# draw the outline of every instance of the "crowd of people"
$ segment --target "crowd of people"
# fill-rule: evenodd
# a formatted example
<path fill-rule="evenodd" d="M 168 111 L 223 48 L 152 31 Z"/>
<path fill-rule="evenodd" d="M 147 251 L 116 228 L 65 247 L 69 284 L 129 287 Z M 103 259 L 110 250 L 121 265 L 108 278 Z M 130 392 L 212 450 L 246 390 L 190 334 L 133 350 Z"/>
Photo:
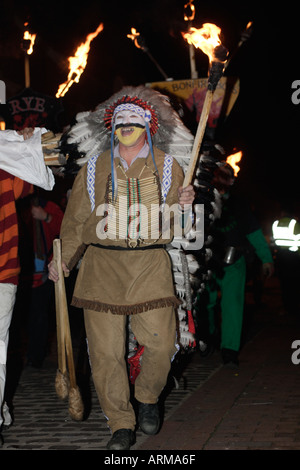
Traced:
<path fill-rule="evenodd" d="M 76 131 L 86 126 L 88 138 L 93 151 L 76 176 L 65 210 L 53 202 L 44 199 L 32 185 L 0 169 L 0 235 L 0 395 L 2 411 L 0 425 L 10 426 L 11 418 L 5 399 L 6 358 L 10 324 L 14 307 L 18 283 L 29 283 L 31 295 L 29 307 L 27 364 L 36 367 L 41 367 L 45 358 L 48 332 L 48 310 L 54 284 L 58 279 L 57 267 L 52 259 L 52 241 L 59 236 L 62 242 L 62 269 L 66 276 L 76 267 L 78 272 L 71 304 L 83 310 L 92 376 L 102 410 L 107 419 L 112 435 L 106 447 L 111 450 L 127 450 L 134 444 L 137 424 L 148 435 L 157 434 L 162 423 L 157 401 L 166 384 L 172 361 L 178 349 L 176 312 L 179 302 L 174 285 L 171 261 L 166 249 L 173 236 L 176 216 L 186 224 L 193 206 L 202 197 L 192 184 L 183 188 L 184 174 L 177 160 L 153 143 L 155 134 L 163 141 L 167 134 L 165 121 L 172 127 L 177 120 L 170 110 L 171 106 L 156 92 L 152 94 L 143 87 L 127 87 L 91 113 L 70 132 L 70 141 L 76 142 Z M 197 349 L 204 356 L 220 347 L 225 366 L 237 367 L 242 328 L 246 274 L 246 253 L 251 245 L 261 263 L 264 277 L 270 277 L 274 270 L 272 253 L 257 221 L 246 205 L 230 193 L 235 179 L 231 167 L 222 159 L 212 174 L 213 186 L 220 196 L 222 204 L 221 215 L 206 229 L 211 241 L 211 255 L 207 267 L 210 273 L 204 289 L 194 295 Z M 140 370 L 134 382 L 134 398 L 138 405 L 137 419 L 132 405 L 126 358 L 127 320 L 129 316 L 131 329 L 138 343 L 144 347 Z M 155 203 L 159 207 L 176 207 L 177 214 L 170 217 L 171 230 L 166 237 L 162 230 L 162 214 L 160 210 L 151 213 L 146 235 L 142 207 L 148 208 Z M 221 293 L 221 337 L 218 346 L 216 341 L 216 305 Z M 26 140 L 33 134 L 32 128 L 20 132 Z M 17 210 L 16 200 L 24 198 Z M 150 237 L 154 228 L 157 237 Z"/>

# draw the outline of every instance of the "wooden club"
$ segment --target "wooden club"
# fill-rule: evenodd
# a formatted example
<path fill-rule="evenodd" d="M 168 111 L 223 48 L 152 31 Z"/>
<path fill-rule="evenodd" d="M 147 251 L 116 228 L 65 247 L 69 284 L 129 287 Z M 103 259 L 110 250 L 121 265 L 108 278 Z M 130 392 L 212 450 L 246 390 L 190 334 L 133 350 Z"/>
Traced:
<path fill-rule="evenodd" d="M 55 239 L 53 242 L 53 259 L 56 264 L 59 279 L 55 284 L 56 317 L 57 327 L 58 366 L 55 383 L 56 391 L 59 397 L 63 399 L 69 397 L 69 413 L 73 420 L 79 421 L 83 419 L 84 408 L 79 389 L 76 382 L 76 376 L 74 364 L 73 352 L 70 328 L 67 302 L 65 288 L 64 275 L 62 267 L 61 248 L 61 240 Z"/>

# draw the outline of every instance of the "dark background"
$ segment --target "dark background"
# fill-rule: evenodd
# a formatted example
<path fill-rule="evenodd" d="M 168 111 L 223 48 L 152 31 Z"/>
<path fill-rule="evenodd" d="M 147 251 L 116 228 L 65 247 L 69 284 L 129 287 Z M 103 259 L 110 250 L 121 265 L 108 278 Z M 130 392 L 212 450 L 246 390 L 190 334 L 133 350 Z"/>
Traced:
<path fill-rule="evenodd" d="M 80 43 L 103 22 L 104 30 L 92 41 L 87 66 L 81 77 L 79 84 L 74 84 L 65 96 L 60 99 L 63 109 L 58 118 L 61 128 L 71 123 L 77 112 L 92 109 L 124 85 L 137 85 L 165 79 L 146 53 L 136 48 L 127 36 L 133 26 L 142 35 L 152 55 L 169 77 L 177 80 L 190 78 L 190 67 L 188 45 L 182 38 L 181 31 L 187 31 L 187 22 L 183 20 L 185 0 L 120 1 L 86 0 L 81 3 L 53 0 L 49 2 L 2 0 L 0 16 L 0 79 L 6 82 L 7 100 L 23 91 L 25 85 L 24 70 L 24 53 L 20 47 L 25 23 L 28 19 L 31 31 L 37 34 L 34 51 L 30 58 L 30 85 L 33 90 L 54 98 L 59 84 L 66 81 L 68 72 L 68 57 L 73 55 Z M 244 2 L 204 1 L 194 0 L 196 11 L 193 27 L 199 28 L 207 21 L 221 26 L 223 37 L 222 41 L 232 55 L 235 51 L 243 30 L 249 21 L 253 21 L 253 32 L 249 40 L 235 53 L 224 75 L 240 77 L 240 95 L 229 117 L 217 131 L 216 139 L 231 154 L 233 149 L 242 150 L 244 154 L 236 188 L 248 197 L 267 232 L 271 220 L 278 215 L 282 204 L 292 206 L 295 212 L 300 215 L 298 138 L 300 117 L 300 106 L 292 104 L 292 82 L 300 78 L 297 49 L 297 13 L 295 2 L 286 2 L 277 6 L 263 2 Z M 196 64 L 199 77 L 207 77 L 208 58 L 200 51 L 196 49 Z"/>

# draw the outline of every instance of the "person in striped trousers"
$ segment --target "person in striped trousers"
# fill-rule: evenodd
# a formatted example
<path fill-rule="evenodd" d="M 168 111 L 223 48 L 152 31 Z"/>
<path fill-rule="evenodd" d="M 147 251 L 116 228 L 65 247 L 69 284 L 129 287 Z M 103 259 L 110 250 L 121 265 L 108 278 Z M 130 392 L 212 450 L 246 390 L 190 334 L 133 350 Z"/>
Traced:
<path fill-rule="evenodd" d="M 20 263 L 18 255 L 18 243 L 19 239 L 18 220 L 16 210 L 16 199 L 24 197 L 33 192 L 33 185 L 13 175 L 0 168 L 0 407 L 1 411 L 0 416 L 0 433 L 3 426 L 10 426 L 12 419 L 8 407 L 4 399 L 4 395 L 6 379 L 6 364 L 9 335 L 9 329 L 12 317 L 16 294 L 20 269 Z M 33 130 L 27 128 L 22 132 L 24 139 L 31 137 Z"/>

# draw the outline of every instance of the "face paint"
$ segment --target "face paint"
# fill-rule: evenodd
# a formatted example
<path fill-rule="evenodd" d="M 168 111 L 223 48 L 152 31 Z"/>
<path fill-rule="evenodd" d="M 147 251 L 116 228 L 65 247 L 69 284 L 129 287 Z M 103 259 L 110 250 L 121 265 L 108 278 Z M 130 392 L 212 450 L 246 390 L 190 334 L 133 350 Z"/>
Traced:
<path fill-rule="evenodd" d="M 132 126 L 128 127 L 123 127 L 119 128 L 116 130 L 116 134 L 119 140 L 122 144 L 126 146 L 130 146 L 134 144 L 145 131 L 145 129 L 136 127 L 135 126 Z"/>
<path fill-rule="evenodd" d="M 131 110 L 122 110 L 116 114 L 114 121 L 116 130 L 116 134 L 118 138 L 121 143 L 127 146 L 133 145 L 145 131 L 145 122 L 143 117 Z"/>

